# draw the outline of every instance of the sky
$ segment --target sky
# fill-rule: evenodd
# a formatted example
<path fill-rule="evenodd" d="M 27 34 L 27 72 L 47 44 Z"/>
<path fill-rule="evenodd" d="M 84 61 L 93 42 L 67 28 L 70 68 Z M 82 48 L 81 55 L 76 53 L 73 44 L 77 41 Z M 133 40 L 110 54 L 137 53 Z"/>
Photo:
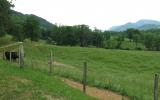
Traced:
<path fill-rule="evenodd" d="M 106 30 L 113 26 L 118 25 L 124 24 L 128 22 L 135 22 L 141 19 L 149 19 L 156 20 L 160 21 L 160 8 L 159 3 L 160 5 L 160 0 L 16 0 L 13 2 L 15 6 L 13 9 L 22 13 L 27 14 L 34 14 L 47 20 L 54 24 L 63 25 L 73 25 L 84 24 L 88 25 L 92 28 L 96 27 L 96 28 L 104 30 Z"/>

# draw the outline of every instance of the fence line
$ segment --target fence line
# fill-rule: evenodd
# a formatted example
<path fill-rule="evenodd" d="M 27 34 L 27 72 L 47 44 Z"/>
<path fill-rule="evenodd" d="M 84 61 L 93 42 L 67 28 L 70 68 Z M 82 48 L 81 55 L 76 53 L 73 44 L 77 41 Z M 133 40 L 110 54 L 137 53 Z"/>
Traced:
<path fill-rule="evenodd" d="M 159 74 L 155 74 L 154 85 L 154 100 L 158 100 L 158 86 Z"/>
<path fill-rule="evenodd" d="M 50 60 L 49 64 L 50 62 L 49 66 L 50 64 L 49 69 L 49 73 L 52 74 L 53 68 L 53 54 L 51 49 L 50 54 Z"/>
<path fill-rule="evenodd" d="M 84 62 L 83 77 L 83 92 L 86 93 L 86 88 L 87 76 L 87 62 Z"/>

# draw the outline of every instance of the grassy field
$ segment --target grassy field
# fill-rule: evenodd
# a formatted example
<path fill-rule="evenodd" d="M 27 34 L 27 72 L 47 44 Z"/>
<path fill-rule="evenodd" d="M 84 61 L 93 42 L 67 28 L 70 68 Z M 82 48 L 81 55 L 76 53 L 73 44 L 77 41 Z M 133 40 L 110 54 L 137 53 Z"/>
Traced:
<path fill-rule="evenodd" d="M 83 62 L 86 61 L 88 62 L 88 84 L 90 85 L 112 90 L 117 92 L 123 95 L 129 96 L 131 99 L 136 100 L 152 100 L 153 98 L 153 91 L 154 75 L 155 73 L 159 73 L 160 68 L 159 64 L 160 58 L 160 53 L 158 52 L 146 51 L 131 51 L 115 50 L 111 50 L 92 48 L 69 47 L 58 46 L 54 46 L 43 44 L 38 44 L 38 43 L 33 45 L 29 44 L 25 44 L 25 47 L 26 63 L 29 64 L 25 66 L 31 65 L 36 69 L 45 70 L 43 71 L 48 71 L 48 70 L 49 53 L 51 49 L 54 53 L 54 61 L 62 63 L 66 65 L 67 66 L 55 67 L 54 72 L 54 74 L 73 79 L 77 81 L 81 82 L 82 76 Z"/>
<path fill-rule="evenodd" d="M 44 73 L 43 71 L 37 71 L 29 68 L 21 70 L 18 68 L 16 64 L 11 64 L 8 62 L 0 60 L 0 100 L 97 100 L 93 98 L 86 95 L 80 91 L 72 88 L 67 85 L 57 77 L 48 75 L 48 73 Z"/>

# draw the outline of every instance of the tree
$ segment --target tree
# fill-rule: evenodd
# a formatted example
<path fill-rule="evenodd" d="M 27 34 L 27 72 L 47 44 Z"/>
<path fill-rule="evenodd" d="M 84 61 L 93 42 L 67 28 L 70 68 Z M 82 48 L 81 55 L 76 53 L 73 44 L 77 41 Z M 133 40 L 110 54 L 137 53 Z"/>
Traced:
<path fill-rule="evenodd" d="M 92 37 L 90 36 L 91 30 L 90 31 L 89 26 L 85 25 L 76 25 L 78 26 L 74 26 L 74 30 L 76 31 L 74 31 L 77 37 L 81 47 L 84 47 L 89 45 L 90 42 L 91 44 L 90 38 Z"/>
<path fill-rule="evenodd" d="M 144 37 L 144 43 L 145 47 L 149 49 L 149 50 L 153 50 L 154 42 L 154 36 L 150 33 L 151 34 L 146 34 Z"/>
<path fill-rule="evenodd" d="M 131 42 L 132 39 L 135 43 L 136 45 L 136 49 L 137 47 L 137 45 L 141 35 L 140 31 L 137 29 L 130 28 L 132 29 L 127 29 L 126 34 L 127 32 L 127 38 L 129 38 Z"/>
<path fill-rule="evenodd" d="M 154 40 L 154 46 L 155 50 L 159 51 L 160 49 L 160 36 L 156 36 Z"/>
<path fill-rule="evenodd" d="M 20 41 L 24 41 L 25 37 L 23 30 L 23 27 L 19 24 L 14 24 L 12 27 L 12 31 L 11 31 L 13 36 L 14 36 L 16 40 Z"/>
<path fill-rule="evenodd" d="M 104 47 L 104 38 L 101 31 L 97 29 L 95 29 L 92 34 L 92 38 L 91 42 L 92 40 L 92 45 L 96 46 L 97 47 Z"/>
<path fill-rule="evenodd" d="M 40 31 L 40 27 L 39 24 L 40 26 L 39 22 L 34 15 L 30 15 L 30 17 L 29 15 L 24 23 L 23 29 L 25 34 L 26 34 L 27 37 L 31 39 L 31 41 L 38 41 L 39 40 L 41 35 Z"/>
<path fill-rule="evenodd" d="M 133 39 L 133 34 L 135 33 L 135 29 L 131 28 L 126 30 L 126 35 L 129 40 L 130 38 L 130 43 Z"/>
<path fill-rule="evenodd" d="M 110 40 L 111 36 L 111 32 L 107 31 L 104 31 L 103 36 L 104 34 L 104 38 L 106 41 Z"/>
<path fill-rule="evenodd" d="M 133 36 L 133 41 L 134 41 L 136 45 L 136 49 L 138 44 L 138 43 L 141 37 L 141 34 L 139 30 L 135 30 Z"/>
<path fill-rule="evenodd" d="M 10 19 L 11 15 L 11 7 L 13 7 L 13 5 L 11 4 L 12 3 L 6 0 L 0 0 L 0 36 L 2 36 L 7 32 L 8 32 L 10 28 L 11 18 Z"/>
<path fill-rule="evenodd" d="M 116 41 L 117 39 L 117 43 L 116 47 L 117 49 L 121 49 L 122 42 L 124 41 L 124 35 L 123 34 L 118 36 L 117 35 Z"/>

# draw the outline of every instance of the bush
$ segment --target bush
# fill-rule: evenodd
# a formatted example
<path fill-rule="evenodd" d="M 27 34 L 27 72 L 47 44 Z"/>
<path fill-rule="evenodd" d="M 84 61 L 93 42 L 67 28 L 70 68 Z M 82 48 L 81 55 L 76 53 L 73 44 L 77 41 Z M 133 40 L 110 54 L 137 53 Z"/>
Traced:
<path fill-rule="evenodd" d="M 2 37 L 0 37 L 0 46 L 8 44 L 13 42 L 13 39 L 11 35 L 5 34 L 7 35 L 5 35 Z"/>

